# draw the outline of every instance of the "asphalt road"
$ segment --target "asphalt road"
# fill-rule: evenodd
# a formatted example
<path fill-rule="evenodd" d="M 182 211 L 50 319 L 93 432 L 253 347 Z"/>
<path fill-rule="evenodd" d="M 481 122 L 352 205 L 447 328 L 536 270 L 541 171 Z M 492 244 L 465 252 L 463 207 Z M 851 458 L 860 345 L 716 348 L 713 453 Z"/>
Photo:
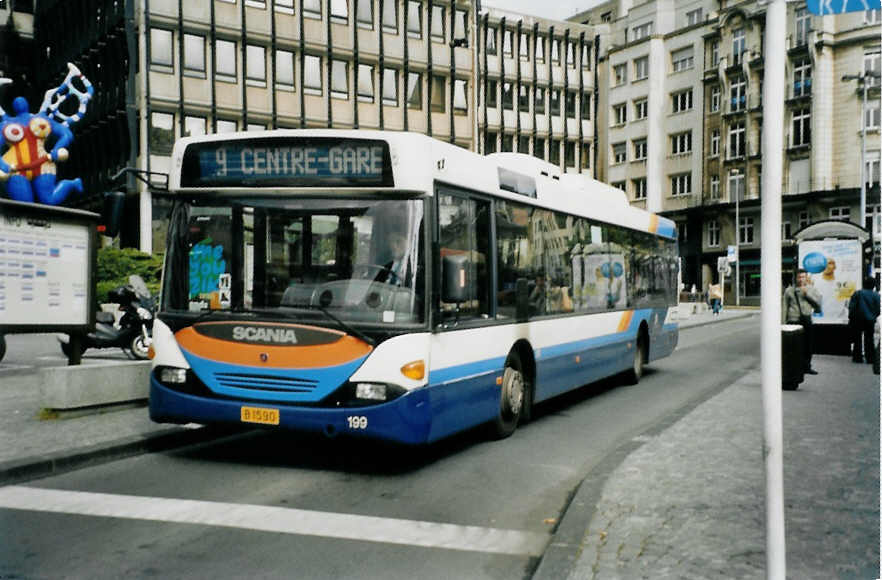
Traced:
<path fill-rule="evenodd" d="M 0 578 L 236 578 L 530 578 L 539 565 L 552 534 L 580 483 L 587 477 L 600 480 L 617 465 L 607 459 L 646 431 L 669 424 L 759 364 L 759 318 L 749 318 L 681 331 L 679 350 L 671 357 L 653 364 L 638 386 L 623 386 L 612 380 L 598 383 L 540 406 L 534 421 L 504 441 L 488 441 L 475 431 L 419 450 L 263 432 L 250 432 L 190 448 L 122 460 L 34 482 L 6 491 L 22 509 L 0 509 Z"/>

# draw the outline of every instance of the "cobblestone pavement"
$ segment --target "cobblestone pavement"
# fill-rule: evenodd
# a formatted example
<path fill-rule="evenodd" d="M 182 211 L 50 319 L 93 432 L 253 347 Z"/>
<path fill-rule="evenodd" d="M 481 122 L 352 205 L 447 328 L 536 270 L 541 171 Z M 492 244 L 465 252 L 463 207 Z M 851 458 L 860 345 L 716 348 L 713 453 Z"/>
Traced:
<path fill-rule="evenodd" d="M 605 483 L 570 579 L 659 579 L 764 578 L 765 574 L 765 535 L 762 404 L 759 371 L 754 371 L 699 407 L 630 454 Z M 808 579 L 855 578 L 879 578 L 879 379 L 867 365 L 853 365 L 847 357 L 816 355 L 814 362 L 821 374 L 808 377 L 796 392 L 783 392 L 785 503 L 788 578 Z"/>

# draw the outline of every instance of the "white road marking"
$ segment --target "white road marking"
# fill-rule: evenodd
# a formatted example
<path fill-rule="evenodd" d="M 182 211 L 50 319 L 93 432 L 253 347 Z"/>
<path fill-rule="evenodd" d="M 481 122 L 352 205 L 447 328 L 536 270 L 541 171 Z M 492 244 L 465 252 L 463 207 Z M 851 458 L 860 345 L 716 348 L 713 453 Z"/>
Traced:
<path fill-rule="evenodd" d="M 81 515 L 215 526 L 282 533 L 455 550 L 524 556 L 540 556 L 551 538 L 550 534 L 512 530 L 296 509 L 256 505 L 46 489 L 21 486 L 0 487 L 0 508 Z"/>

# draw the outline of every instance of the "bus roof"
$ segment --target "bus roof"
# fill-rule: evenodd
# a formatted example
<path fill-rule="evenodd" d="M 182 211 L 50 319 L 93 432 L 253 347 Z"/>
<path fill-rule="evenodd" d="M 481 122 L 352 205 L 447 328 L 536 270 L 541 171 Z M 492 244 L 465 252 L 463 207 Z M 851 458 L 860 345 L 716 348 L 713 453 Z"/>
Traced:
<path fill-rule="evenodd" d="M 242 141 L 255 141 L 254 148 L 239 147 L 243 160 L 257 150 L 259 160 L 268 143 L 286 143 L 289 148 L 295 140 L 334 140 L 338 143 L 358 143 L 363 141 L 388 144 L 388 154 L 383 162 L 387 179 L 383 182 L 378 171 L 375 180 L 358 174 L 365 185 L 353 186 L 327 183 L 336 193 L 365 191 L 402 191 L 432 193 L 437 182 L 570 214 L 594 219 L 670 238 L 677 237 L 674 221 L 630 205 L 622 191 L 584 175 L 563 173 L 556 166 L 529 155 L 518 153 L 497 153 L 484 156 L 419 133 L 370 130 L 298 129 L 218 134 L 183 138 L 176 142 L 172 158 L 172 174 L 170 178 L 170 190 L 174 192 L 226 192 L 240 194 L 260 190 L 284 193 L 313 192 L 322 184 L 320 177 L 307 187 L 292 187 L 274 182 L 260 183 L 257 177 L 234 187 L 228 184 L 194 187 L 182 181 L 182 168 L 185 164 L 185 153 L 191 145 L 227 144 L 232 147 Z"/>

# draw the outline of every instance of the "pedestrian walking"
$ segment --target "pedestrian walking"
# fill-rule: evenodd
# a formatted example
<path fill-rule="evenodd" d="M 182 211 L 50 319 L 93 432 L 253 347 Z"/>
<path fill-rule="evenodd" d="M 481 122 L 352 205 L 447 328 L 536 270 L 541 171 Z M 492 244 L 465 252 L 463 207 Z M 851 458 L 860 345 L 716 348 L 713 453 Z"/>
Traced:
<path fill-rule="evenodd" d="M 718 316 L 721 309 L 722 299 L 722 293 L 721 288 L 719 284 L 715 285 L 710 285 L 709 289 L 709 293 L 713 315 Z"/>
<path fill-rule="evenodd" d="M 805 373 L 813 375 L 818 374 L 811 366 L 812 350 L 812 313 L 821 311 L 821 297 L 819 292 L 813 288 L 810 277 L 804 269 L 798 269 L 796 277 L 796 284 L 788 287 L 784 292 L 782 309 L 785 323 L 790 324 L 800 324 L 804 330 L 803 358 Z"/>
<path fill-rule="evenodd" d="M 880 294 L 874 290 L 875 280 L 871 277 L 866 277 L 863 282 L 863 288 L 853 293 L 848 303 L 848 314 L 849 326 L 852 336 L 852 361 L 858 363 L 866 362 L 873 365 L 876 355 L 873 337 L 875 322 L 880 313 Z"/>

